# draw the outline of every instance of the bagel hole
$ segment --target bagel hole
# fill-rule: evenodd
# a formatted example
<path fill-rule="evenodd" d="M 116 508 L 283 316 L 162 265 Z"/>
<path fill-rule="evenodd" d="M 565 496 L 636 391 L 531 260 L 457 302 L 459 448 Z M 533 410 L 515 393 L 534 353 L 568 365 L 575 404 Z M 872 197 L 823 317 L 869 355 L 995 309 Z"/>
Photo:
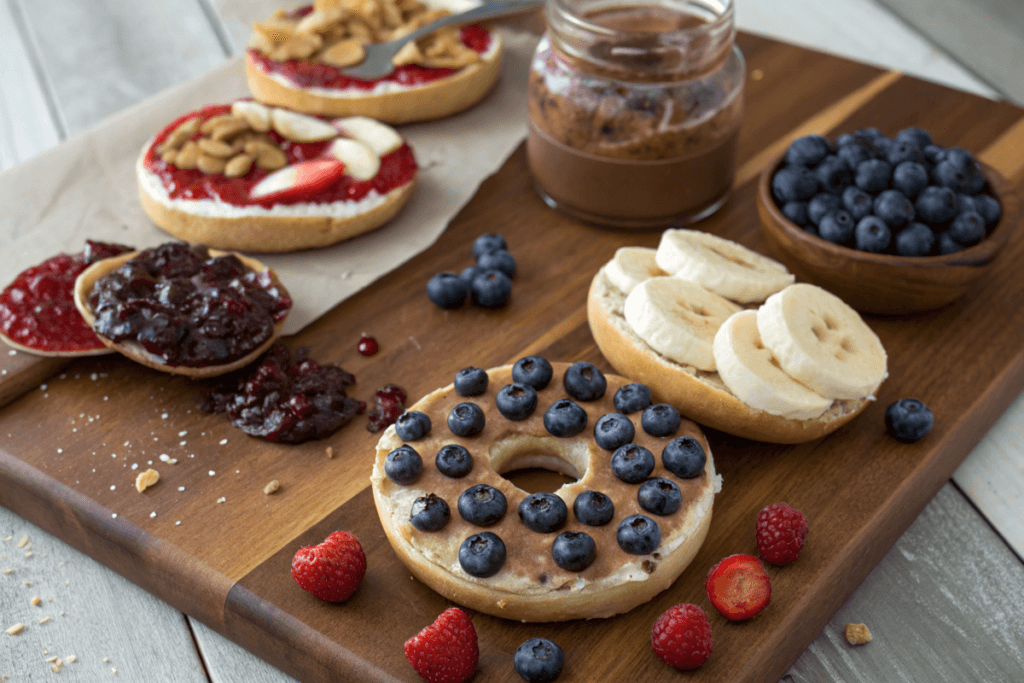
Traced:
<path fill-rule="evenodd" d="M 563 442 L 554 438 L 519 435 L 497 440 L 490 448 L 489 457 L 493 470 L 518 488 L 528 493 L 553 493 L 565 485 L 574 483 L 585 475 L 589 450 L 585 442 Z"/>

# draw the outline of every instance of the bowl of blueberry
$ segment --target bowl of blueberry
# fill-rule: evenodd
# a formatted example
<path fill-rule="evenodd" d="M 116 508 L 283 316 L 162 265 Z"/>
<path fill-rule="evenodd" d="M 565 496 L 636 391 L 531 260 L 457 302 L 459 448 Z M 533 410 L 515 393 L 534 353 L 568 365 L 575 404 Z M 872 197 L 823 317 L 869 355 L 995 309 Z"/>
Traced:
<path fill-rule="evenodd" d="M 986 275 L 1019 221 L 1020 198 L 1006 179 L 964 149 L 937 145 L 926 130 L 908 127 L 889 138 L 873 127 L 841 135 L 834 142 L 816 134 L 799 138 L 760 175 L 757 201 L 762 227 L 770 247 L 798 278 L 826 288 L 861 312 L 888 315 L 909 314 L 938 309 L 964 296 Z"/>

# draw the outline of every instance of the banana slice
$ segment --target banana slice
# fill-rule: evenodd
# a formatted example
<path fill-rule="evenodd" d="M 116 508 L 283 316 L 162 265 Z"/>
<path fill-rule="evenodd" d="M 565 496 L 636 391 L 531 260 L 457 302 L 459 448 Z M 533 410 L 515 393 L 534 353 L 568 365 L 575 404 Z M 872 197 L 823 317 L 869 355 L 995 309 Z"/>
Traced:
<path fill-rule="evenodd" d="M 623 247 L 617 250 L 613 258 L 605 267 L 605 274 L 613 285 L 621 291 L 627 294 L 631 292 L 636 285 L 650 278 L 668 275 L 657 264 L 655 258 L 656 250 L 652 248 L 638 247 Z"/>
<path fill-rule="evenodd" d="M 718 330 L 714 339 L 713 348 L 718 373 L 725 384 L 736 397 L 752 408 L 790 419 L 803 420 L 816 418 L 825 412 L 833 401 L 812 391 L 783 371 L 772 354 L 762 343 L 757 327 L 757 313 L 753 310 L 743 310 L 727 319 Z"/>
<path fill-rule="evenodd" d="M 624 304 L 624 317 L 639 337 L 664 356 L 680 364 L 689 365 L 701 370 L 714 371 L 716 367 L 712 345 L 717 330 L 725 320 L 741 309 L 735 304 L 697 285 L 675 277 L 662 276 L 649 279 L 637 285 L 627 297 Z"/>
<path fill-rule="evenodd" d="M 740 303 L 762 302 L 770 295 L 793 283 L 795 278 L 782 264 L 733 242 L 708 233 L 693 230 L 671 229 L 663 233 L 656 255 L 657 264 L 663 270 L 683 279 L 699 284 L 705 288 L 730 300 Z"/>
<path fill-rule="evenodd" d="M 887 375 L 887 356 L 879 338 L 854 310 L 834 295 L 814 285 L 801 283 L 792 285 L 769 297 L 757 312 L 757 327 L 764 344 L 778 360 L 785 372 L 826 398 L 857 399 L 872 395 Z"/>

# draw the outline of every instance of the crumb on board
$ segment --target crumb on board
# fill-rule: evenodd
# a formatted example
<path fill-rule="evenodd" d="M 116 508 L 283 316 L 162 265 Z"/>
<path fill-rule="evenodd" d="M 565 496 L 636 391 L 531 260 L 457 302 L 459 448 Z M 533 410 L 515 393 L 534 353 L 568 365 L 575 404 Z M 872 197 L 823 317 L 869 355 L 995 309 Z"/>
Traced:
<path fill-rule="evenodd" d="M 11 626 L 6 629 L 6 633 L 9 635 L 17 635 L 23 632 L 25 627 L 23 623 L 19 622 Z"/>
<path fill-rule="evenodd" d="M 327 458 L 332 459 L 334 456 L 334 451 L 333 447 L 329 446 L 327 446 L 325 450 Z"/>
<path fill-rule="evenodd" d="M 860 645 L 871 641 L 872 637 L 868 628 L 864 623 L 846 623 L 844 630 L 844 637 L 850 645 Z"/>
<path fill-rule="evenodd" d="M 27 545 L 29 541 L 29 536 L 25 535 L 18 541 L 17 545 L 18 549 L 23 548 Z"/>
<path fill-rule="evenodd" d="M 34 605 L 35 606 L 40 606 L 42 602 L 41 598 L 39 596 L 35 596 L 30 600 L 30 604 Z"/>
<path fill-rule="evenodd" d="M 280 482 L 277 480 L 273 480 L 265 486 L 263 490 L 264 494 L 268 495 L 272 494 L 276 492 L 280 489 Z"/>
<path fill-rule="evenodd" d="M 136 475 L 135 483 L 135 487 L 140 494 L 148 488 L 156 484 L 159 480 L 160 475 L 158 471 L 152 468 L 150 468 Z"/>

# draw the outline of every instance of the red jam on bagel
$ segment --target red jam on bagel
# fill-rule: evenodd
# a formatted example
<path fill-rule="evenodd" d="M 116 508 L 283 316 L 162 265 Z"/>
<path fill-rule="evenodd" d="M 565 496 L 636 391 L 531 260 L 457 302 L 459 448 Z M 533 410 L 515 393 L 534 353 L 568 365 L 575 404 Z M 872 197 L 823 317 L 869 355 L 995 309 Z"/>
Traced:
<path fill-rule="evenodd" d="M 495 616 L 533 622 L 608 617 L 641 605 L 672 584 L 693 558 L 708 533 L 714 495 L 721 488 L 706 439 L 698 426 L 665 405 L 650 405 L 650 391 L 619 376 L 606 375 L 588 363 L 550 363 L 536 356 L 486 371 L 468 367 L 450 384 L 417 401 L 379 440 L 371 481 L 375 504 L 384 529 L 394 549 L 415 576 L 437 592 L 458 603 Z M 501 475 L 525 468 L 553 469 L 576 480 L 551 493 L 527 493 Z"/>

